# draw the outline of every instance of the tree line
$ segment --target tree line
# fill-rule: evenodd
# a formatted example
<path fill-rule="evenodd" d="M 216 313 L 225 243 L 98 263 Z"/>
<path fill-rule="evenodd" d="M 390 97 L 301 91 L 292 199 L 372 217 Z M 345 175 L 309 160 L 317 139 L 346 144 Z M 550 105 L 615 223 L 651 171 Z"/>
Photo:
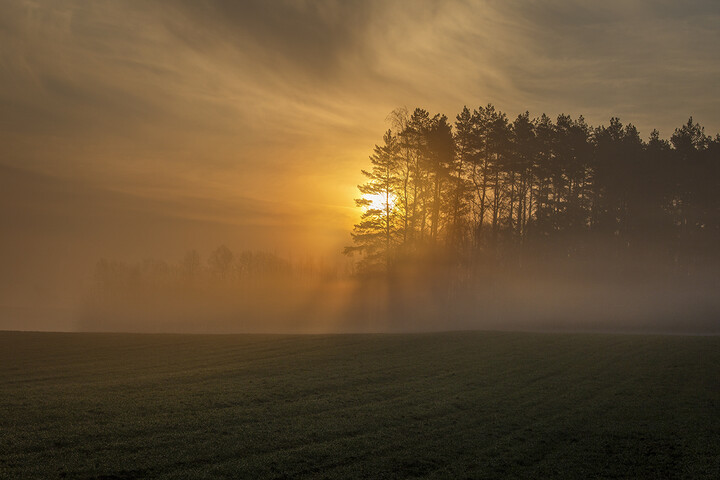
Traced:
<path fill-rule="evenodd" d="M 236 253 L 224 244 L 209 252 L 205 260 L 196 249 L 190 249 L 178 262 L 169 262 L 160 259 L 148 258 L 139 262 L 131 263 L 116 260 L 100 259 L 96 264 L 94 274 L 95 283 L 101 293 L 117 293 L 137 291 L 151 292 L 160 288 L 188 287 L 197 289 L 204 286 L 215 288 L 222 286 L 231 288 L 238 285 L 261 281 L 275 281 L 283 279 L 333 278 L 339 275 L 338 266 L 325 264 L 322 260 L 309 257 L 294 260 L 287 260 L 271 252 L 246 250 Z"/>
<path fill-rule="evenodd" d="M 516 259 L 551 251 L 569 259 L 606 252 L 631 254 L 652 248 L 674 265 L 687 266 L 717 254 L 720 237 L 720 134 L 712 138 L 691 118 L 666 140 L 654 129 L 647 141 L 641 138 L 636 127 L 612 117 L 608 126 L 590 127 L 582 116 L 575 119 L 563 113 L 553 120 L 545 114 L 535 119 L 526 112 L 511 120 L 491 104 L 471 111 L 465 106 L 452 125 L 446 116 L 417 108 L 412 113 L 400 108 L 390 115 L 392 126 L 374 149 L 367 169 L 361 170 L 367 181 L 357 187 L 362 195 L 355 203 L 364 210 L 352 233 L 352 245 L 345 248 L 346 255 L 360 254 L 359 266 L 365 271 L 389 271 L 431 252 L 442 252 L 445 258 L 459 264 L 470 264 L 481 259 Z"/>

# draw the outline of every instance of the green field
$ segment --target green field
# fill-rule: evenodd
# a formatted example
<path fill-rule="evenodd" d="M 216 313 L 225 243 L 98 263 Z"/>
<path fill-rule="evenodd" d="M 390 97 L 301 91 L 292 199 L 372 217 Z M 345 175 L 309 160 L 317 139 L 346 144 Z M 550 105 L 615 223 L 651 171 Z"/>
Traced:
<path fill-rule="evenodd" d="M 720 478 L 720 337 L 505 333 L 476 332 L 402 335 L 328 335 L 324 336 L 77 334 L 0 332 L 0 478 L 44 478 L 467 478 Z"/>

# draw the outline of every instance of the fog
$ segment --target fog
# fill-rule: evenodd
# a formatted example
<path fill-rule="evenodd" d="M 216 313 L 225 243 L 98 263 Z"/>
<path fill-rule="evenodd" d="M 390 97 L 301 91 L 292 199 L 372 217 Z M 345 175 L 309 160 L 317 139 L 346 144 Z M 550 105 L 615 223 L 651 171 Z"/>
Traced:
<path fill-rule="evenodd" d="M 690 270 L 678 268 L 664 253 L 611 260 L 611 253 L 598 253 L 593 259 L 571 259 L 555 254 L 509 262 L 489 261 L 461 265 L 436 258 L 416 258 L 386 274 L 358 273 L 352 259 L 342 259 L 332 250 L 327 256 L 279 255 L 258 250 L 233 249 L 226 273 L 220 273 L 210 261 L 214 248 L 199 249 L 197 263 L 189 267 L 187 261 L 188 250 L 172 240 L 176 226 L 163 223 L 164 235 L 151 236 L 134 246 L 120 225 L 75 226 L 69 233 L 59 227 L 50 244 L 45 237 L 7 235 L 2 238 L 4 271 L 11 274 L 2 286 L 3 300 L 0 329 L 129 332 L 243 333 L 420 332 L 454 330 L 524 330 L 720 334 L 720 263 L 717 258 L 706 258 Z M 136 252 L 147 252 L 151 241 L 157 242 L 155 252 L 171 256 L 168 260 L 142 259 Z M 127 223 L 135 225 L 141 220 L 136 217 Z M 217 237 L 229 231 L 218 229 Z M 122 251 L 124 256 L 107 256 Z"/>
<path fill-rule="evenodd" d="M 264 252 L 243 251 L 218 262 L 220 252 L 232 252 L 222 246 L 209 254 L 206 262 L 193 250 L 178 264 L 149 260 L 133 264 L 103 260 L 97 263 L 93 288 L 86 293 L 71 328 L 83 331 L 172 332 L 197 333 L 297 333 L 422 332 L 454 330 L 522 330 L 706 334 L 720 334 L 717 260 L 688 274 L 674 271 L 671 266 L 626 259 L 619 264 L 602 259 L 595 262 L 537 261 L 514 267 L 486 264 L 458 267 L 437 256 L 394 268 L 391 274 L 353 274 L 351 263 L 329 265 L 308 259 L 293 263 Z"/>
<path fill-rule="evenodd" d="M 66 179 L 0 166 L 0 265 L 0 329 L 41 330 L 77 330 L 78 315 L 95 286 L 94 271 L 97 261 L 104 257 L 119 261 L 138 262 L 146 258 L 160 258 L 170 262 L 180 259 L 190 247 L 206 251 L 225 243 L 239 249 L 258 245 L 286 256 L 297 255 L 321 257 L 320 252 L 336 260 L 347 232 L 314 224 L 299 220 L 291 206 L 284 206 L 285 213 L 279 213 L 275 202 L 262 202 L 249 199 L 211 200 L 189 194 L 161 199 L 90 185 L 80 180 Z"/>

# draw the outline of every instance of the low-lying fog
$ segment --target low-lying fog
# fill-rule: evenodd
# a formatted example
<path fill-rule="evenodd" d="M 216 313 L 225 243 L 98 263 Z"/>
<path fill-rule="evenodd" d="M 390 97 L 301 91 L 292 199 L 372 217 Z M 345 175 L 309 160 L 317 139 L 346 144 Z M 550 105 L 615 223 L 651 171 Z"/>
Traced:
<path fill-rule="evenodd" d="M 629 261 L 621 264 L 601 259 L 593 264 L 535 262 L 519 266 L 477 265 L 474 269 L 420 261 L 393 270 L 392 274 L 353 275 L 347 266 L 291 263 L 272 254 L 246 251 L 238 254 L 223 266 L 217 252 L 204 263 L 194 251 L 177 265 L 156 260 L 131 263 L 99 260 L 87 289 L 74 308 L 58 309 L 29 308 L 5 312 L 3 329 L 53 329 L 83 331 L 235 333 L 416 332 L 467 329 L 632 332 L 720 334 L 720 304 L 717 273 L 709 269 L 699 269 L 689 274 Z"/>

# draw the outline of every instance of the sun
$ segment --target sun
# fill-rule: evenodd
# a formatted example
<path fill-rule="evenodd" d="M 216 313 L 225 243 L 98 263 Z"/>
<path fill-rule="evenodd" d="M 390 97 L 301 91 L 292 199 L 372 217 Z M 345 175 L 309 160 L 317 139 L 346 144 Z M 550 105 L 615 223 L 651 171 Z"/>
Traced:
<path fill-rule="evenodd" d="M 386 208 L 386 203 L 388 203 L 391 210 L 394 206 L 395 200 L 395 195 L 391 194 L 386 202 L 386 196 L 383 194 L 364 194 L 363 198 L 370 201 L 370 204 L 365 207 L 368 210 L 372 209 L 383 210 L 383 212 Z"/>

